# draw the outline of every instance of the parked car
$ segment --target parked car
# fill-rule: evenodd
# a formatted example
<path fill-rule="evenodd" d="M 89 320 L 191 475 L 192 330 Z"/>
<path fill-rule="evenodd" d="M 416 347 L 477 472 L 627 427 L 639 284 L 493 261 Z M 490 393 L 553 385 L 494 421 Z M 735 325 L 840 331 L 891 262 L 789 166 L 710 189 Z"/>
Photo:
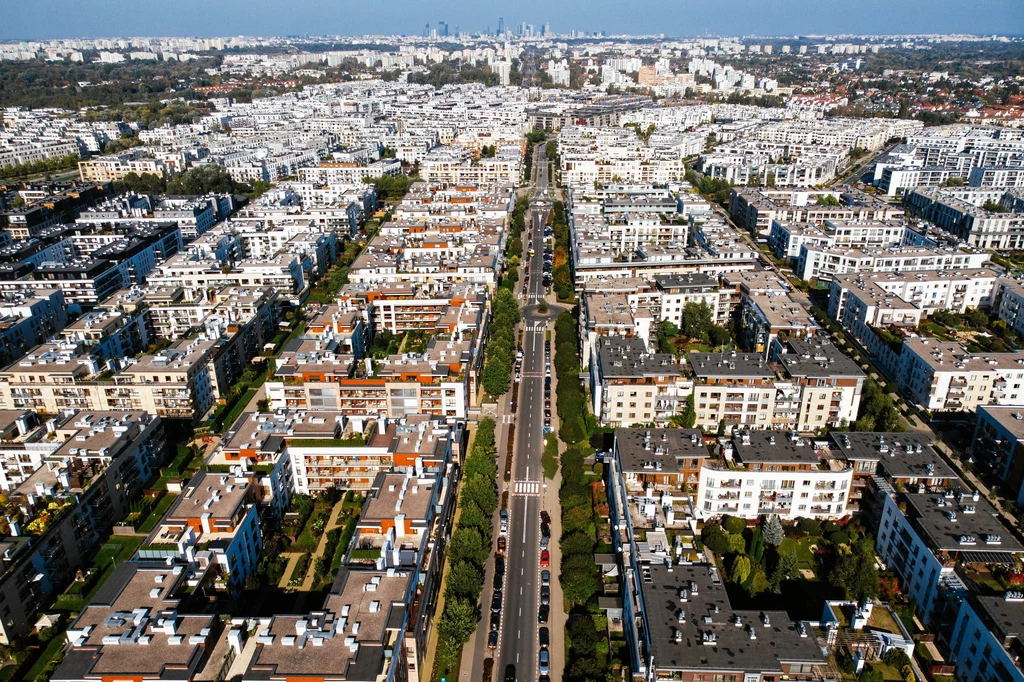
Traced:
<path fill-rule="evenodd" d="M 503 576 L 495 572 L 493 579 L 493 591 L 501 591 L 503 588 Z"/>
<path fill-rule="evenodd" d="M 542 537 L 550 537 L 551 533 L 549 524 L 542 521 L 541 526 L 541 533 Z"/>
<path fill-rule="evenodd" d="M 550 570 L 542 570 L 541 575 L 542 585 L 550 585 Z"/>
<path fill-rule="evenodd" d="M 540 541 L 540 545 L 539 545 L 542 550 L 547 551 L 549 543 L 550 537 L 542 535 Z M 542 565 L 545 565 L 542 561 Z"/>
<path fill-rule="evenodd" d="M 505 562 L 504 557 L 500 556 L 495 556 L 495 574 L 503 576 L 505 572 Z"/>
<path fill-rule="evenodd" d="M 496 649 L 498 641 L 498 631 L 492 630 L 489 634 L 487 647 L 492 650 Z"/>
<path fill-rule="evenodd" d="M 542 624 L 547 624 L 548 620 L 550 609 L 549 605 L 541 605 L 539 608 L 538 617 L 538 621 Z"/>
<path fill-rule="evenodd" d="M 544 549 L 541 553 L 540 563 L 541 567 L 549 567 L 550 563 L 550 555 L 548 550 Z"/>
<path fill-rule="evenodd" d="M 549 646 L 550 637 L 549 636 L 549 631 L 547 627 L 539 627 L 539 643 L 541 647 L 546 648 Z"/>
<path fill-rule="evenodd" d="M 492 613 L 497 613 L 501 611 L 502 605 L 502 596 L 500 592 L 495 592 L 492 598 L 491 609 Z"/>
<path fill-rule="evenodd" d="M 499 552 L 504 553 L 506 550 L 507 542 L 505 537 L 501 535 L 498 539 L 497 547 Z"/>
<path fill-rule="evenodd" d="M 497 630 L 500 625 L 500 613 L 491 613 L 490 618 L 490 630 Z"/>
<path fill-rule="evenodd" d="M 541 604 L 550 604 L 550 586 L 542 586 L 540 592 Z"/>
<path fill-rule="evenodd" d="M 549 513 L 545 510 L 541 510 L 540 515 L 541 521 L 546 524 L 549 524 L 551 520 Z"/>
<path fill-rule="evenodd" d="M 541 649 L 539 656 L 539 667 L 538 669 L 541 674 L 545 674 L 549 673 L 550 669 L 549 662 L 549 653 L 547 649 Z"/>

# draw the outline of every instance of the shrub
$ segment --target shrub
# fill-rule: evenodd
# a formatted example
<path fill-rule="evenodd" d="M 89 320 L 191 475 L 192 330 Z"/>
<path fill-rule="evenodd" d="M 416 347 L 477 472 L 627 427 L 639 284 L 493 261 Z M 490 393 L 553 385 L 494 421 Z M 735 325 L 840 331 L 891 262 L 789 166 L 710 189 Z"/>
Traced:
<path fill-rule="evenodd" d="M 815 535 L 821 533 L 821 525 L 819 521 L 811 518 L 801 518 L 798 525 L 802 531 L 808 534 Z"/>
<path fill-rule="evenodd" d="M 722 520 L 722 528 L 726 531 L 733 534 L 742 534 L 746 527 L 746 523 L 744 519 L 736 517 L 725 515 Z"/>

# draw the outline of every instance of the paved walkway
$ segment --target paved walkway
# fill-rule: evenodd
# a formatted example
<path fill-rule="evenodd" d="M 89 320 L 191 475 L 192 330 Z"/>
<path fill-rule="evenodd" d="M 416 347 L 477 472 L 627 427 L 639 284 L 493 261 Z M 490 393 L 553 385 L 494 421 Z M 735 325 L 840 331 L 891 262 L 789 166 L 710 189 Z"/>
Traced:
<path fill-rule="evenodd" d="M 290 585 L 290 578 L 297 562 L 304 552 L 285 552 L 281 555 L 287 558 L 287 566 L 277 587 L 298 591 L 303 591 L 307 592 L 312 590 L 315 573 L 314 566 L 316 559 L 322 555 L 325 549 L 327 541 L 327 532 L 342 525 L 338 521 L 343 510 L 343 501 L 338 501 L 330 511 L 328 519 L 317 546 L 311 557 L 302 585 L 296 586 Z"/>

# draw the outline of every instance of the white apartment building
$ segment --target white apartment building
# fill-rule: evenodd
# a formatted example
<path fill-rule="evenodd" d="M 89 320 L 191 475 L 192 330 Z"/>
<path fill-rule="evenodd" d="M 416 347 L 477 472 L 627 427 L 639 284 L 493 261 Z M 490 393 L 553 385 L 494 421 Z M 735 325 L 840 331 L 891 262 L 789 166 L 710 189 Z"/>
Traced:
<path fill-rule="evenodd" d="M 895 246 L 883 249 L 879 248 L 855 249 L 805 244 L 801 245 L 800 255 L 795 269 L 804 281 L 815 279 L 830 279 L 838 275 L 864 273 L 897 272 L 903 273 L 924 270 L 963 269 L 979 269 L 989 262 L 991 254 L 979 250 L 947 249 L 925 246 Z"/>
<path fill-rule="evenodd" d="M 706 460 L 700 470 L 694 509 L 698 519 L 707 520 L 726 514 L 754 520 L 762 515 L 778 514 L 783 520 L 800 518 L 839 519 L 849 515 L 848 504 L 854 470 L 845 460 L 831 459 L 827 447 L 817 451 L 815 443 L 796 434 L 753 430 L 738 431 L 723 447 L 723 461 Z"/>
<path fill-rule="evenodd" d="M 899 358 L 898 382 L 902 391 L 915 403 L 931 411 L 973 411 L 980 405 L 1024 405 L 1024 353 L 969 353 L 962 344 L 921 337 L 912 337 L 905 339 Z"/>

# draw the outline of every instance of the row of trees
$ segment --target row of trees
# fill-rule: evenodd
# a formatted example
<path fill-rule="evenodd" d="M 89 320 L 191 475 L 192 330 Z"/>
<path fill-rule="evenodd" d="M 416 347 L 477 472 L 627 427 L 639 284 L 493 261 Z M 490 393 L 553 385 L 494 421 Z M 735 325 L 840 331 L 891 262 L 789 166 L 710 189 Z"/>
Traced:
<path fill-rule="evenodd" d="M 713 178 L 706 176 L 700 177 L 693 169 L 688 169 L 686 173 L 686 180 L 692 185 L 697 188 L 702 195 L 710 201 L 714 201 L 723 206 L 728 207 L 731 193 L 731 184 L 726 178 Z M 709 144 L 712 144 L 711 139 L 709 136 Z M 771 183 L 774 184 L 774 176 Z"/>
<path fill-rule="evenodd" d="M 546 134 L 544 130 L 534 130 L 526 133 L 527 147 L 524 164 L 525 178 L 529 181 L 532 172 L 533 156 L 533 150 L 536 144 L 543 142 L 546 138 Z"/>
<path fill-rule="evenodd" d="M 449 541 L 448 556 L 449 568 L 445 590 L 445 606 L 438 623 L 439 637 L 437 666 L 439 671 L 449 671 L 458 661 L 461 650 L 477 628 L 479 596 L 484 582 L 484 566 L 491 553 L 492 520 L 498 501 L 495 481 L 497 473 L 494 419 L 486 418 L 480 421 L 464 464 L 459 503 L 461 514 Z"/>
<path fill-rule="evenodd" d="M 195 195 L 210 193 L 225 193 L 246 194 L 252 198 L 261 194 L 272 185 L 266 181 L 257 181 L 251 185 L 234 181 L 223 166 L 215 164 L 206 164 L 192 168 L 181 176 L 168 178 L 155 174 L 130 172 L 121 180 L 113 183 L 113 189 L 117 194 L 129 191 L 147 194 Z"/>
<path fill-rule="evenodd" d="M 368 176 L 363 178 L 363 182 L 374 186 L 376 192 L 377 200 L 382 202 L 390 200 L 396 202 L 401 200 L 408 191 L 413 183 L 420 179 L 415 176 L 406 176 L 404 173 L 397 176 L 384 175 L 373 177 Z"/>
<path fill-rule="evenodd" d="M 557 379 L 557 406 L 560 424 L 560 438 L 569 446 L 561 456 L 561 486 L 559 490 L 562 531 L 560 540 L 561 560 L 560 583 L 563 595 L 570 607 L 566 628 L 570 648 L 567 655 L 564 678 L 570 682 L 579 682 L 608 679 L 608 670 L 601 664 L 597 649 L 605 635 L 596 628 L 590 607 L 602 588 L 601 577 L 593 559 L 595 549 L 594 510 L 597 502 L 585 470 L 584 460 L 591 448 L 584 442 L 587 435 L 585 398 L 579 384 L 580 359 L 577 348 L 577 326 L 571 314 L 563 312 L 555 323 L 555 368 Z"/>
<path fill-rule="evenodd" d="M 903 422 L 891 396 L 884 391 L 875 380 L 868 376 L 864 383 L 859 410 L 859 417 L 853 425 L 852 430 L 860 432 L 900 432 L 906 430 Z"/>
<path fill-rule="evenodd" d="M 586 398 L 579 381 L 580 361 L 578 352 L 576 324 L 572 315 L 566 311 L 557 318 L 555 328 L 555 345 L 554 364 L 555 374 L 558 380 L 556 394 L 556 407 L 559 420 L 559 437 L 570 446 L 585 441 L 589 436 L 588 428 L 585 416 L 587 412 Z"/>
<path fill-rule="evenodd" d="M 71 154 L 63 156 L 51 158 L 25 164 L 13 164 L 0 167 L 0 180 L 18 179 L 39 174 L 56 172 L 75 168 L 80 159 L 79 154 Z"/>
<path fill-rule="evenodd" d="M 569 231 L 563 202 L 555 201 L 551 214 L 551 223 L 554 240 L 554 245 L 552 263 L 552 285 L 560 301 L 573 302 L 575 298 L 573 280 L 568 257 L 569 251 Z"/>
<path fill-rule="evenodd" d="M 482 374 L 482 385 L 489 394 L 496 396 L 506 393 L 511 385 L 511 376 L 516 354 L 516 324 L 521 320 L 518 303 L 512 291 L 505 287 L 499 287 L 492 304 L 492 319 L 489 331 L 489 338 L 485 346 L 485 362 Z"/>

